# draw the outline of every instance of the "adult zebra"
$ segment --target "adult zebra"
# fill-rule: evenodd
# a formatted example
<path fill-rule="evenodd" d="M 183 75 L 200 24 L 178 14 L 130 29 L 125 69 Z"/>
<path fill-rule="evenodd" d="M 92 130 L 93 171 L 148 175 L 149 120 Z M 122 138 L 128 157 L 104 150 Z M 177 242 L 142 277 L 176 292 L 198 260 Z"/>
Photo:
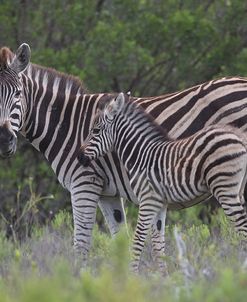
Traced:
<path fill-rule="evenodd" d="M 209 126 L 186 138 L 174 140 L 169 138 L 164 129 L 154 122 L 152 116 L 148 114 L 139 106 L 122 93 L 110 102 L 106 107 L 97 114 L 91 131 L 85 142 L 81 147 L 78 158 L 82 165 L 86 167 L 92 162 L 110 151 L 115 151 L 127 170 L 130 177 L 131 186 L 139 202 L 139 212 L 133 245 L 133 260 L 132 267 L 136 273 L 139 269 L 140 256 L 149 230 L 153 221 L 162 208 L 166 212 L 169 204 L 179 204 L 196 203 L 212 195 L 218 200 L 228 218 L 234 223 L 236 230 L 247 238 L 247 214 L 244 204 L 243 193 L 247 178 L 247 137 L 238 129 L 228 126 Z M 156 252 L 157 259 L 161 269 L 165 268 L 163 258 L 165 251 L 165 245 L 163 241 Z"/>
<path fill-rule="evenodd" d="M 92 227 L 95 221 L 95 211 L 98 203 L 109 226 L 112 235 L 119 230 L 119 224 L 124 221 L 124 212 L 119 196 L 138 202 L 130 187 L 128 176 L 123 166 L 119 162 L 115 154 L 111 153 L 100 159 L 91 168 L 83 169 L 76 159 L 77 151 L 88 134 L 97 106 L 106 102 L 112 98 L 112 94 L 85 94 L 81 83 L 75 78 L 58 72 L 54 70 L 29 63 L 30 51 L 28 44 L 22 44 L 17 50 L 15 55 L 7 48 L 1 48 L 0 55 L 0 154 L 6 157 L 14 154 L 16 146 L 16 133 L 20 132 L 38 150 L 42 152 L 56 174 L 61 184 L 70 191 L 73 211 L 74 225 L 74 244 L 86 256 L 90 247 Z M 246 112 L 247 100 L 247 79 L 239 78 L 224 78 L 202 84 L 177 93 L 161 96 L 135 99 L 145 110 L 153 115 L 158 123 L 166 128 L 172 137 L 184 137 L 197 131 L 206 125 L 221 122 L 225 124 L 234 123 L 237 127 L 245 129 L 247 125 L 247 116 Z M 161 210 L 153 227 L 152 236 L 154 245 L 164 237 L 164 214 Z"/>

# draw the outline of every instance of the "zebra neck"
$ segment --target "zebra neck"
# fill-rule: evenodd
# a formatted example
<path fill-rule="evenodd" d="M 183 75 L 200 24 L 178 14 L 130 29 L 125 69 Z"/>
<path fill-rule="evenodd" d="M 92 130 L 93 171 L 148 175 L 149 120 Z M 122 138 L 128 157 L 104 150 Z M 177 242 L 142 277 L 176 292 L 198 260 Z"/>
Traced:
<path fill-rule="evenodd" d="M 60 161 L 69 154 L 76 157 L 72 152 L 81 145 L 83 139 L 88 135 L 91 119 L 96 109 L 97 103 L 101 95 L 88 95 L 84 94 L 82 86 L 73 78 L 54 71 L 33 65 L 31 65 L 28 69 L 23 77 L 25 96 L 28 108 L 26 111 L 24 124 L 22 129 L 22 133 L 37 150 L 41 151 L 56 172 Z"/>
<path fill-rule="evenodd" d="M 25 119 L 22 131 L 23 135 L 32 143 L 34 139 L 38 136 L 37 128 L 44 129 L 48 122 L 51 126 L 50 116 L 52 115 L 53 119 L 53 125 L 60 122 L 61 115 L 65 105 L 69 103 L 73 103 L 78 97 L 83 95 L 82 87 L 70 77 L 50 69 L 31 64 L 23 76 L 23 82 L 27 111 L 26 109 Z"/>
<path fill-rule="evenodd" d="M 165 145 L 170 141 L 166 133 L 156 125 L 150 116 L 145 113 L 142 109 L 131 103 L 129 107 L 127 104 L 123 110 L 116 121 L 116 126 L 114 133 L 116 133 L 115 144 L 115 150 L 129 173 L 132 169 L 136 171 L 143 168 L 141 163 L 145 162 L 146 164 L 149 162 L 150 154 L 157 151 L 157 149 Z"/>

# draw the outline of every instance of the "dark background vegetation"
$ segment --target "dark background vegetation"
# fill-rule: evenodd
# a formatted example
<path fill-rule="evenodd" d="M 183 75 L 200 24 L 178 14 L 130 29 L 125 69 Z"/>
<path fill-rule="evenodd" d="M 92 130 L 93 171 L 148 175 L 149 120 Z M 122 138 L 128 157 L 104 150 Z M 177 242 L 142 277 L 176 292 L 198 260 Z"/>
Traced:
<path fill-rule="evenodd" d="M 155 95 L 173 92 L 220 76 L 233 75 L 245 76 L 247 72 L 247 2 L 240 0 L 185 0 L 135 0 L 116 1 L 104 0 L 0 0 L 0 46 L 7 46 L 14 50 L 23 42 L 29 43 L 32 51 L 32 62 L 51 67 L 80 77 L 90 92 L 131 91 L 133 95 L 140 96 Z M 14 158 L 0 161 L 0 225 L 10 234 L 16 234 L 20 228 L 32 222 L 48 222 L 59 209 L 70 208 L 69 195 L 61 188 L 51 170 L 41 156 L 28 145 L 24 140 L 20 138 L 18 152 Z"/>

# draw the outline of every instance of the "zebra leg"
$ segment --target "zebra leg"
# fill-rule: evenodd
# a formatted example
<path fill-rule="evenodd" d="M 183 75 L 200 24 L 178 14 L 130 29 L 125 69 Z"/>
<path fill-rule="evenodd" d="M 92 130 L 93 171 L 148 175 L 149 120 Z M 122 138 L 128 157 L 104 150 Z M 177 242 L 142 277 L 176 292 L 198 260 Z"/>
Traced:
<path fill-rule="evenodd" d="M 126 222 L 126 217 L 123 203 L 122 198 L 109 196 L 101 196 L 99 202 L 99 206 L 108 226 L 110 232 L 112 236 L 119 232 L 121 226 L 124 225 L 127 227 Z"/>
<path fill-rule="evenodd" d="M 166 264 L 163 258 L 165 254 L 165 222 L 167 210 L 167 206 L 164 206 L 157 215 L 154 220 L 151 231 L 152 251 L 152 256 L 154 260 L 158 265 L 161 271 L 165 273 L 167 272 Z"/>
<path fill-rule="evenodd" d="M 227 197 L 221 198 L 218 199 L 226 215 L 234 225 L 236 230 L 237 231 L 241 234 L 243 234 L 247 239 L 247 215 L 246 210 L 239 196 L 234 197 L 236 198 L 229 197 L 228 199 Z"/>
<path fill-rule="evenodd" d="M 140 203 L 138 219 L 136 228 L 133 241 L 133 257 L 131 265 L 132 271 L 136 273 L 139 271 L 140 257 L 143 250 L 144 244 L 147 237 L 149 231 L 155 218 L 163 205 L 158 201 L 150 198 L 151 199 L 146 199 L 142 202 Z"/>
<path fill-rule="evenodd" d="M 96 218 L 96 211 L 98 204 L 100 196 L 102 193 L 103 185 L 103 181 L 98 177 L 93 179 L 95 181 L 90 180 L 93 178 L 82 177 L 83 181 L 79 183 L 75 184 L 71 191 L 71 197 L 73 214 L 74 226 L 74 246 L 77 251 L 83 256 L 83 261 L 87 262 L 89 252 L 91 247 L 92 231 Z"/>

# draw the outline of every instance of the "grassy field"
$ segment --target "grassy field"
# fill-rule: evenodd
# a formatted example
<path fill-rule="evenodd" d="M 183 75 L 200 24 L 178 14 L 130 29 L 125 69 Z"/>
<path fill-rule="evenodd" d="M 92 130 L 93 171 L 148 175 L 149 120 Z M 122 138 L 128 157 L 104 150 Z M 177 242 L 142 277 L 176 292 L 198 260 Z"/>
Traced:
<path fill-rule="evenodd" d="M 212 217 L 210 227 L 193 218 L 192 211 L 171 212 L 169 220 L 171 222 L 166 231 L 167 245 L 167 255 L 164 260 L 168 264 L 169 275 L 165 277 L 161 276 L 153 266 L 150 254 L 150 247 L 147 243 L 147 249 L 142 258 L 142 274 L 138 276 L 129 273 L 129 247 L 131 242 L 124 229 L 116 238 L 111 239 L 108 234 L 95 228 L 93 244 L 88 267 L 84 267 L 80 257 L 73 252 L 72 245 L 72 223 L 70 214 L 66 212 L 60 212 L 48 226 L 42 227 L 32 227 L 32 235 L 21 242 L 6 238 L 5 234 L 0 234 L 0 302 L 24 301 L 37 302 L 42 301 L 53 302 L 74 301 L 101 302 L 122 301 L 126 302 L 157 301 L 246 301 L 247 293 L 247 247 L 230 226 L 221 211 Z M 173 220 L 177 221 L 176 225 Z"/>

